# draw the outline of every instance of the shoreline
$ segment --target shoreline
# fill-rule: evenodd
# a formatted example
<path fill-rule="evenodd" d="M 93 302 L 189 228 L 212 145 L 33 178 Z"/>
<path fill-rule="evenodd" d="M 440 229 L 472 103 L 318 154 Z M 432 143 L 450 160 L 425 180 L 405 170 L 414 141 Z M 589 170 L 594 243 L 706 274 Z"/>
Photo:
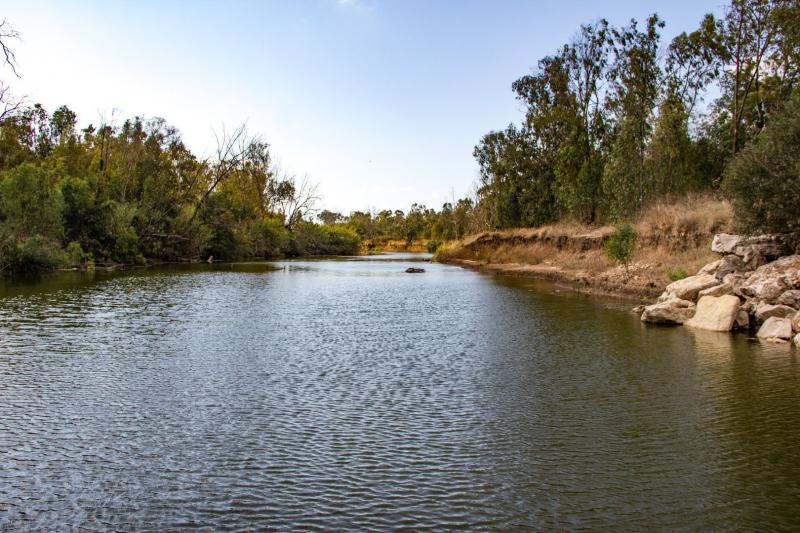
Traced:
<path fill-rule="evenodd" d="M 623 283 L 610 282 L 584 271 L 567 269 L 554 265 L 536 265 L 516 263 L 491 263 L 484 261 L 451 258 L 444 260 L 436 260 L 443 264 L 453 265 L 491 275 L 535 279 L 552 282 L 558 286 L 579 293 L 609 297 L 642 303 L 657 297 L 664 289 L 668 283 L 642 286 L 630 285 Z"/>

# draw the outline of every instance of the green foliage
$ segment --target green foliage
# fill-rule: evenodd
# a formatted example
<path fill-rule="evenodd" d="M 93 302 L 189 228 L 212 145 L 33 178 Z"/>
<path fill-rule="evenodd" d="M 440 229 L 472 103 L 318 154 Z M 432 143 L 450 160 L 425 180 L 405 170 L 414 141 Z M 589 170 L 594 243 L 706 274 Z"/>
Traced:
<path fill-rule="evenodd" d="M 742 229 L 749 232 L 775 232 L 780 233 L 800 231 L 800 94 L 793 98 L 778 112 L 772 117 L 770 122 L 756 141 L 743 149 L 730 163 L 725 172 L 724 189 L 733 202 Z"/>
<path fill-rule="evenodd" d="M 606 241 L 604 245 L 604 251 L 607 257 L 624 265 L 626 272 L 633 254 L 636 238 L 636 232 L 633 225 L 626 222 L 617 226 L 615 230 Z"/>
<path fill-rule="evenodd" d="M 295 229 L 289 250 L 291 255 L 314 255 L 318 256 L 341 255 L 356 255 L 361 247 L 361 240 L 359 236 L 353 229 L 341 224 L 327 225 L 319 225 L 308 222 L 301 222 Z"/>
<path fill-rule="evenodd" d="M 36 234 L 58 239 L 63 233 L 62 227 L 63 199 L 56 183 L 56 177 L 42 166 L 30 163 L 24 163 L 19 166 L 6 172 L 0 184 L 0 215 L 5 231 L 19 237 L 23 237 Z"/>
<path fill-rule="evenodd" d="M 677 269 L 671 269 L 666 271 L 665 274 L 667 278 L 674 282 L 679 280 L 684 279 L 690 275 L 683 269 L 679 268 Z"/>
<path fill-rule="evenodd" d="M 433 254 L 434 254 L 443 243 L 443 241 L 441 240 L 432 240 L 428 242 L 427 247 L 427 252 Z"/>
<path fill-rule="evenodd" d="M 65 260 L 68 265 L 74 267 L 88 267 L 90 268 L 94 266 L 94 262 L 92 254 L 84 251 L 80 244 L 75 241 L 71 241 L 67 246 L 65 250 Z"/>
<path fill-rule="evenodd" d="M 0 270 L 12 273 L 31 273 L 58 268 L 68 265 L 68 259 L 57 242 L 40 235 L 34 235 L 23 238 L 19 241 L 6 244 L 0 252 L 2 256 L 0 260 Z"/>

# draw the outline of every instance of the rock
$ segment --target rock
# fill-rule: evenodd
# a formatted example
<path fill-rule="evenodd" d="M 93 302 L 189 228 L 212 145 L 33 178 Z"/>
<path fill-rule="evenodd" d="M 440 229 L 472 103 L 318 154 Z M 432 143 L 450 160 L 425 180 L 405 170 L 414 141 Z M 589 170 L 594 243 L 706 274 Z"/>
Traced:
<path fill-rule="evenodd" d="M 738 290 L 747 278 L 753 273 L 749 272 L 746 273 L 733 273 L 725 275 L 722 280 L 723 283 L 726 283 L 731 285 L 735 295 Z"/>
<path fill-rule="evenodd" d="M 786 240 L 783 235 L 771 234 L 745 237 L 734 247 L 733 252 L 736 255 L 743 258 L 747 262 L 756 256 L 759 261 L 769 262 L 776 259 L 789 252 L 786 244 Z"/>
<path fill-rule="evenodd" d="M 732 254 L 737 245 L 745 238 L 739 235 L 723 234 L 718 234 L 714 236 L 712 243 L 711 250 L 714 252 L 722 254 Z"/>
<path fill-rule="evenodd" d="M 689 301 L 673 298 L 666 301 L 646 306 L 641 316 L 641 321 L 646 322 L 660 324 L 681 324 L 689 319 L 694 315 L 695 309 L 695 304 Z"/>
<path fill-rule="evenodd" d="M 711 275 L 715 275 L 722 261 L 723 260 L 718 260 L 704 266 L 699 270 L 697 274 L 700 275 L 706 274 Z"/>
<path fill-rule="evenodd" d="M 426 270 L 422 268 L 410 267 L 405 270 L 405 273 L 424 273 L 425 271 Z"/>
<path fill-rule="evenodd" d="M 749 314 L 746 310 L 740 308 L 737 313 L 737 315 L 734 324 L 734 328 L 738 330 L 745 330 L 749 329 L 750 325 L 750 321 Z"/>
<path fill-rule="evenodd" d="M 790 255 L 762 266 L 743 282 L 737 292 L 747 298 L 751 298 L 769 303 L 775 303 L 783 293 L 789 290 L 800 289 L 800 255 Z"/>
<path fill-rule="evenodd" d="M 798 332 L 800 332 L 800 311 L 793 316 L 791 320 L 792 326 L 793 331 Z"/>
<path fill-rule="evenodd" d="M 790 340 L 792 333 L 791 320 L 784 318 L 770 317 L 761 327 L 757 333 L 757 337 L 762 340 L 783 341 Z"/>
<path fill-rule="evenodd" d="M 784 305 L 791 307 L 795 309 L 800 309 L 800 290 L 794 289 L 783 292 L 776 301 L 777 304 Z"/>
<path fill-rule="evenodd" d="M 744 261 L 739 257 L 735 255 L 726 255 L 721 259 L 715 274 L 717 279 L 722 280 L 727 276 L 731 274 L 738 274 L 749 270 L 753 270 L 755 269 L 748 269 Z"/>
<path fill-rule="evenodd" d="M 755 318 L 758 323 L 762 323 L 771 317 L 784 318 L 791 318 L 796 312 L 796 310 L 790 307 L 783 305 L 775 305 L 763 303 L 757 306 L 755 310 Z"/>
<path fill-rule="evenodd" d="M 674 298 L 676 297 L 670 293 L 665 291 L 658 297 L 657 302 L 657 303 L 661 303 Z"/>
<path fill-rule="evenodd" d="M 645 309 L 645 305 L 641 304 L 633 308 L 631 311 L 633 313 L 641 315 L 644 311 Z"/>
<path fill-rule="evenodd" d="M 795 335 L 793 341 L 796 347 L 800 348 L 800 333 L 799 333 Z"/>
<path fill-rule="evenodd" d="M 722 283 L 722 284 L 702 290 L 698 294 L 698 298 L 701 298 L 705 296 L 717 297 L 725 295 L 733 295 L 733 286 L 729 283 Z"/>
<path fill-rule="evenodd" d="M 730 331 L 735 323 L 739 310 L 740 299 L 733 295 L 723 295 L 718 297 L 710 296 L 705 296 L 701 297 L 697 304 L 695 313 L 692 318 L 686 321 L 685 325 L 690 327 L 714 331 Z"/>
<path fill-rule="evenodd" d="M 691 276 L 677 281 L 670 284 L 666 287 L 666 292 L 670 294 L 675 298 L 682 300 L 696 301 L 699 291 L 721 284 L 715 277 L 707 274 L 701 275 Z"/>

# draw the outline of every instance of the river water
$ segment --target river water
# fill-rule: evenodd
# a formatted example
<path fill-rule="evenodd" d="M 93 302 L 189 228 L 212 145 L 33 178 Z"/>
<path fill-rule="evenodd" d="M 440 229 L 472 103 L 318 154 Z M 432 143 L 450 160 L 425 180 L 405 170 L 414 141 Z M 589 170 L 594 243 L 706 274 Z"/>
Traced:
<path fill-rule="evenodd" d="M 791 529 L 800 527 L 800 373 L 797 349 L 762 345 L 746 337 L 643 325 L 624 302 L 572 293 L 541 282 L 487 277 L 458 267 L 421 263 L 415 255 L 394 255 L 359 259 L 172 267 L 120 273 L 69 273 L 0 287 L 0 530 L 64 531 L 291 530 L 485 529 L 490 530 L 615 529 Z M 427 268 L 424 274 L 402 273 L 411 265 Z"/>

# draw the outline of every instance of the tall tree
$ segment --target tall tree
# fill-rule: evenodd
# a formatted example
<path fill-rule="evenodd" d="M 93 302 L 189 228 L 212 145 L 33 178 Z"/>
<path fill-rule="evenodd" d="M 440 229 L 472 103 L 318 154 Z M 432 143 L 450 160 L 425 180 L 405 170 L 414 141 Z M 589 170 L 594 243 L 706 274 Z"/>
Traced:
<path fill-rule="evenodd" d="M 658 94 L 661 72 L 658 62 L 659 29 L 664 25 L 657 15 L 652 15 L 647 19 L 645 30 L 639 30 L 637 22 L 633 19 L 628 26 L 613 30 L 613 52 L 614 60 L 609 73 L 611 88 L 608 105 L 614 120 L 613 140 L 603 177 L 603 191 L 607 198 L 609 212 L 613 218 L 624 218 L 631 215 L 642 206 L 651 188 L 645 169 L 645 155 L 651 132 L 653 112 Z"/>

